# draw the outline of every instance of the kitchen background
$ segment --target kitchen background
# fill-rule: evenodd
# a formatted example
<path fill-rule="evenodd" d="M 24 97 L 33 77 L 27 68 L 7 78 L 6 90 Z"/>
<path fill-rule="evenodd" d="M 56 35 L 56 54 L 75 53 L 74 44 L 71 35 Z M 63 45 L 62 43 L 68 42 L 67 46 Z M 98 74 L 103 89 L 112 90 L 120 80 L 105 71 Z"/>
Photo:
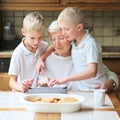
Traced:
<path fill-rule="evenodd" d="M 91 12 L 84 11 L 84 16 L 85 14 L 86 21 L 88 24 L 90 32 L 92 35 L 101 46 L 120 46 L 120 12 L 118 11 L 96 11 L 98 12 L 92 11 L 94 12 L 90 11 Z M 2 46 L 0 47 L 3 48 L 4 48 L 4 45 L 2 45 L 3 44 L 5 44 L 8 42 L 10 45 L 12 42 L 12 45 L 14 46 L 10 47 L 10 49 L 15 47 L 19 42 L 23 36 L 22 36 L 21 32 L 22 24 L 24 18 L 27 13 L 32 12 L 30 11 L 1 11 L 0 14 L 0 29 L 1 33 L 0 40 Z M 49 25 L 53 20 L 57 19 L 58 14 L 59 16 L 60 11 L 39 11 L 44 17 L 45 19 L 45 23 L 46 27 L 45 29 L 44 40 L 49 42 L 48 34 L 47 29 Z M 12 27 L 13 33 L 11 34 L 15 34 L 15 39 L 10 43 L 9 42 L 11 41 L 7 39 L 5 43 L 3 43 L 4 38 L 4 27 L 7 21 L 12 23 Z"/>

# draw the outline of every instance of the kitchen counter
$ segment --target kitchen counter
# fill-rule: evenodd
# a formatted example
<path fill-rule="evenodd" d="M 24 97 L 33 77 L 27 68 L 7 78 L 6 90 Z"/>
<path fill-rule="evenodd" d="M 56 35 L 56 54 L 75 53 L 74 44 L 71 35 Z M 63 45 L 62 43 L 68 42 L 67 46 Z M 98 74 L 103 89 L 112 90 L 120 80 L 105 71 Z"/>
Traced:
<path fill-rule="evenodd" d="M 10 50 L 6 51 L 0 51 L 0 58 L 11 58 L 13 51 L 14 50 Z"/>
<path fill-rule="evenodd" d="M 120 52 L 102 52 L 102 55 L 103 59 L 111 59 L 109 58 L 114 59 L 120 59 Z"/>
<path fill-rule="evenodd" d="M 102 57 L 105 58 L 120 58 L 120 52 L 102 52 Z M 14 50 L 9 50 L 5 51 L 0 51 L 0 58 L 11 58 L 13 51 Z"/>

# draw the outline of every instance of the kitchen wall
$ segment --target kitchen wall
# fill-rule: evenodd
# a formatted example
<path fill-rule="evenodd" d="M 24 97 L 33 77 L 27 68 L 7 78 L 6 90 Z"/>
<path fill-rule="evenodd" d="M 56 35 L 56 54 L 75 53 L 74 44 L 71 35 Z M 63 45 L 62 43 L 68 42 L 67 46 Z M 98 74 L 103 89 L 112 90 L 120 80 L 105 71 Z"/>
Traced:
<path fill-rule="evenodd" d="M 93 12 L 89 11 L 91 12 L 84 11 L 85 17 L 86 17 L 86 21 L 88 24 L 91 31 L 90 33 L 95 37 L 96 41 L 102 46 L 120 46 L 120 12 L 114 11 L 115 12 L 108 11 L 102 12 L 104 11 Z M 5 21 L 11 21 L 15 30 L 16 38 L 18 39 L 22 38 L 21 30 L 22 26 L 22 23 L 23 19 L 27 13 L 32 12 L 30 11 L 1 11 L 0 14 L 0 18 L 2 18 L 0 22 L 1 29 L 2 31 L 2 26 L 4 25 Z M 45 31 L 44 38 L 45 41 L 49 41 L 48 35 L 47 32 L 47 28 L 51 22 L 55 19 L 56 19 L 60 12 L 61 11 L 40 11 L 40 13 L 44 16 L 45 20 L 46 27 Z"/>

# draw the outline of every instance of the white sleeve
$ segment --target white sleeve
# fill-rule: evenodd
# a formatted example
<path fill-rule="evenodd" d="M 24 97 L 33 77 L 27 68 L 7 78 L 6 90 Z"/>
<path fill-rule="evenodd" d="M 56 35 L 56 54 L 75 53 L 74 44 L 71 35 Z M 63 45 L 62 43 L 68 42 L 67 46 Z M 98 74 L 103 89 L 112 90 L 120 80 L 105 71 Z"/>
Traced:
<path fill-rule="evenodd" d="M 107 75 L 108 75 L 108 79 L 111 80 L 109 79 L 113 80 L 115 80 L 113 81 L 117 84 L 116 85 L 113 90 L 116 90 L 119 86 L 119 80 L 117 74 L 111 71 L 106 67 L 108 66 L 105 66 L 105 70 Z"/>

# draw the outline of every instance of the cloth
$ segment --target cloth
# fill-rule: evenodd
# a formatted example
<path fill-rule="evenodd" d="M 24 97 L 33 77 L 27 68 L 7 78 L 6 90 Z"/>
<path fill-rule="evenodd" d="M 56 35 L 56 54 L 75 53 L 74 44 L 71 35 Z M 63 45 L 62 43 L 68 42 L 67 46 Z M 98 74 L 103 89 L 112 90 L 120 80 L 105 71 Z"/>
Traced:
<path fill-rule="evenodd" d="M 47 77 L 46 76 L 51 79 L 57 78 L 59 79 L 66 78 L 68 76 L 73 74 L 74 73 L 73 70 L 73 66 L 71 56 L 64 57 L 56 55 L 53 51 L 46 59 L 45 62 L 46 66 L 47 67 L 42 70 L 40 75 L 43 77 Z M 67 87 L 69 91 L 70 90 L 78 90 L 78 83 L 76 82 L 71 82 L 69 83 L 60 85 L 56 85 L 53 87 Z"/>
<path fill-rule="evenodd" d="M 95 86 L 99 85 L 99 84 L 104 82 L 109 79 L 108 74 L 107 75 L 105 67 L 102 61 L 102 56 L 101 54 L 102 50 L 100 46 L 96 43 L 94 39 L 88 32 L 89 31 L 84 31 L 86 32 L 83 38 L 78 46 L 75 46 L 75 41 L 72 41 L 72 59 L 74 66 L 75 73 L 79 73 L 86 70 L 89 64 L 92 63 L 96 63 L 98 64 L 97 73 L 96 77 L 87 79 L 85 80 L 80 80 L 79 83 L 79 88 L 80 90 L 89 91 L 93 90 Z M 117 75 L 113 76 L 115 81 L 117 84 L 118 86 L 118 79 L 117 81 L 116 76 Z M 110 72 L 107 68 L 107 72 L 109 72 L 110 74 Z"/>
<path fill-rule="evenodd" d="M 42 41 L 42 42 L 38 48 L 37 47 L 36 53 L 33 53 L 28 50 L 24 45 L 23 43 L 24 37 L 21 42 L 15 49 L 12 55 L 9 68 L 8 74 L 13 75 L 17 75 L 18 77 L 17 82 L 20 83 L 24 80 L 27 79 L 32 79 L 34 78 L 36 73 L 35 68 L 36 61 L 37 61 L 41 54 L 45 51 L 48 46 L 48 43 L 44 41 Z"/>

